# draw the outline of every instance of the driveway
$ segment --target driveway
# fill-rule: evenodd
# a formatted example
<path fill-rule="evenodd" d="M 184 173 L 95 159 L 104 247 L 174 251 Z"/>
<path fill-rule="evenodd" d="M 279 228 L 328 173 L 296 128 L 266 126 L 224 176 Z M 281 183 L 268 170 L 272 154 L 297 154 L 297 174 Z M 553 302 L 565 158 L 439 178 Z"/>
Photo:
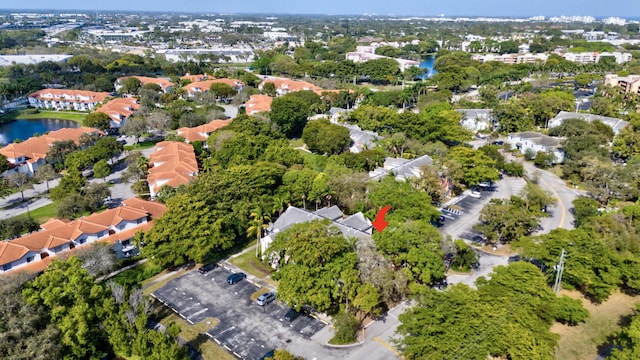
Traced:
<path fill-rule="evenodd" d="M 197 323 L 208 317 L 216 317 L 220 323 L 207 331 L 207 335 L 218 344 L 241 359 L 257 359 L 270 349 L 285 348 L 293 342 L 309 342 L 312 337 L 327 326 L 320 321 L 307 315 L 302 315 L 291 322 L 285 321 L 283 317 L 287 310 L 285 306 L 275 301 L 265 306 L 258 306 L 250 298 L 259 288 L 245 279 L 231 286 L 225 282 L 230 272 L 222 268 L 218 268 L 203 275 L 194 270 L 171 281 L 164 287 L 151 294 L 191 323 Z"/>

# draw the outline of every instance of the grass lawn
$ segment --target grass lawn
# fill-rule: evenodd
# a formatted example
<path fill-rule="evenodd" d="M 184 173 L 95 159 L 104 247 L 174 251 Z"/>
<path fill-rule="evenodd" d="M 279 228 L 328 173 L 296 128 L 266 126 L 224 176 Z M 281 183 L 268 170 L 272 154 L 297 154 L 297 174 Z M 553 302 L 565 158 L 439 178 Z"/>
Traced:
<path fill-rule="evenodd" d="M 146 142 L 141 142 L 137 144 L 124 146 L 124 150 L 130 150 L 128 151 L 135 150 L 141 150 L 151 148 L 155 146 L 157 142 L 158 141 L 144 141 Z"/>
<path fill-rule="evenodd" d="M 621 328 L 624 318 L 632 314 L 635 304 L 640 300 L 640 296 L 631 296 L 617 292 L 611 295 L 608 300 L 600 304 L 594 304 L 584 298 L 581 294 L 576 291 L 564 291 L 561 293 L 571 297 L 581 299 L 585 308 L 590 312 L 590 318 L 586 322 L 574 327 L 557 323 L 552 326 L 551 331 L 560 335 L 560 337 L 555 353 L 555 359 L 584 359 L 593 360 L 598 354 L 598 347 L 606 344 L 608 336 L 612 335 Z"/>
<path fill-rule="evenodd" d="M 237 359 L 212 341 L 204 333 L 218 324 L 220 320 L 213 318 L 207 318 L 198 323 L 191 325 L 186 322 L 173 312 L 161 320 L 159 322 L 166 326 L 173 323 L 179 326 L 181 330 L 179 336 L 187 341 L 192 346 L 197 349 L 204 359 L 209 360 L 233 360 Z"/>
<path fill-rule="evenodd" d="M 55 119 L 68 120 L 77 122 L 81 123 L 87 115 L 87 113 L 80 112 L 64 111 L 58 111 L 40 110 L 36 113 L 30 113 L 35 109 L 21 109 L 7 114 L 0 118 L 0 122 L 9 121 L 17 119 L 44 119 L 48 118 Z"/>
<path fill-rule="evenodd" d="M 266 277 L 271 273 L 271 269 L 267 265 L 263 264 L 260 260 L 255 258 L 255 251 L 248 251 L 243 254 L 239 256 L 233 258 L 228 261 L 239 267 L 248 273 L 257 277 L 258 278 L 262 278 Z"/>
<path fill-rule="evenodd" d="M 30 214 L 33 219 L 39 224 L 43 224 L 44 223 L 51 218 L 57 218 L 57 212 L 58 204 L 54 202 L 54 203 L 41 207 L 36 209 L 30 210 Z M 26 218 L 29 216 L 25 213 L 15 217 L 19 218 Z"/>
<path fill-rule="evenodd" d="M 293 140 L 290 141 L 290 146 L 294 148 L 302 147 L 304 144 L 304 140 L 301 138 Z"/>

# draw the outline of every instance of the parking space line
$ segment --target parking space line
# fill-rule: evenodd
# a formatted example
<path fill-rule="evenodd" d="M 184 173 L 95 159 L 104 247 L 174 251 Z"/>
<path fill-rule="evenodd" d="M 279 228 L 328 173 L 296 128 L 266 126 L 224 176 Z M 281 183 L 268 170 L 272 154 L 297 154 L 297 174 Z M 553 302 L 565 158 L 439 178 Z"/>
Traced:
<path fill-rule="evenodd" d="M 397 355 L 397 356 L 401 356 L 400 352 L 399 352 L 392 346 L 383 340 L 378 337 L 374 337 L 374 340 Z"/>

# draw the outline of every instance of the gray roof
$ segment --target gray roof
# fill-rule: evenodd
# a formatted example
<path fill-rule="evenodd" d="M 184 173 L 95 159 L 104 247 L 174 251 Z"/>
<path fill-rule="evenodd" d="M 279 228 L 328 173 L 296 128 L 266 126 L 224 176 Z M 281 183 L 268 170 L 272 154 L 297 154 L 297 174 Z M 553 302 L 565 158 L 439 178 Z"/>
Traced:
<path fill-rule="evenodd" d="M 381 179 L 391 171 L 397 179 L 407 179 L 416 177 L 420 175 L 420 168 L 423 166 L 432 164 L 432 159 L 427 155 L 409 160 L 398 158 L 385 158 L 384 169 L 377 168 L 370 172 L 369 173 L 370 180 L 377 180 Z"/>
<path fill-rule="evenodd" d="M 373 146 L 374 142 L 381 138 L 377 133 L 370 131 L 366 130 L 362 130 L 359 126 L 351 124 L 338 124 L 345 127 L 350 131 L 350 137 L 353 141 L 353 145 L 350 149 L 351 152 L 356 153 L 360 152 L 363 147 L 368 147 Z"/>
<path fill-rule="evenodd" d="M 324 220 L 325 218 L 306 210 L 291 206 L 289 206 L 285 211 L 268 230 L 268 236 L 274 235 L 289 228 L 293 225 L 318 220 Z M 358 218 L 355 218 L 347 223 L 332 221 L 332 225 L 337 227 L 342 232 L 345 237 L 366 238 L 370 238 L 371 235 L 366 232 L 351 226 L 351 224 L 360 226 L 363 225 L 355 220 Z M 275 240 L 275 236 L 270 237 Z M 348 217 L 347 220 L 355 215 Z M 365 217 L 361 214 L 362 218 Z"/>
<path fill-rule="evenodd" d="M 563 111 L 561 111 L 553 118 L 549 120 L 548 127 L 550 128 L 560 126 L 565 120 L 570 119 L 581 119 L 590 122 L 598 120 L 612 128 L 615 134 L 618 134 L 620 130 L 626 127 L 629 123 L 621 119 L 617 118 L 602 116 L 598 115 L 578 113 Z"/>
<path fill-rule="evenodd" d="M 337 205 L 333 205 L 333 206 L 327 208 L 327 207 L 322 208 L 314 212 L 314 214 L 318 215 L 331 220 L 335 221 L 344 217 L 344 215 L 340 209 Z"/>
<path fill-rule="evenodd" d="M 492 119 L 493 115 L 492 113 L 493 109 L 456 109 L 457 112 L 461 114 L 464 118 L 481 119 L 485 119 L 487 120 Z"/>
<path fill-rule="evenodd" d="M 523 139 L 527 139 L 531 141 L 536 144 L 542 145 L 549 149 L 556 148 L 561 148 L 562 144 L 565 139 L 558 137 L 553 137 L 539 133 L 535 132 L 523 132 L 519 133 L 515 133 L 510 136 L 517 137 Z"/>
<path fill-rule="evenodd" d="M 338 223 L 352 227 L 363 232 L 371 233 L 371 229 L 372 227 L 371 223 L 363 214 L 359 212 L 348 217 L 344 219 L 337 220 Z"/>

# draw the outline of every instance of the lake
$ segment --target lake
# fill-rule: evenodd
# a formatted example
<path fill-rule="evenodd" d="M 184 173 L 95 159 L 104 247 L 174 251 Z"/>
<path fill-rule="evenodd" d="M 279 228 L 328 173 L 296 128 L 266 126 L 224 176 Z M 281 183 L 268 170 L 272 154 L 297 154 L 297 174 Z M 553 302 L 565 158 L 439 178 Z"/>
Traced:
<path fill-rule="evenodd" d="M 422 78 L 425 79 L 432 77 L 433 75 L 437 73 L 437 72 L 438 71 L 434 70 L 435 59 L 435 55 L 429 55 L 419 64 L 419 68 L 425 69 L 425 73 Z"/>
<path fill-rule="evenodd" d="M 17 120 L 1 123 L 0 124 L 0 146 L 3 146 L 13 142 L 17 139 L 21 140 L 25 140 L 31 137 L 35 134 L 40 134 L 65 128 L 76 128 L 80 126 L 80 124 L 76 122 L 68 120 L 52 119 L 33 119 L 31 120 L 19 119 Z"/>

